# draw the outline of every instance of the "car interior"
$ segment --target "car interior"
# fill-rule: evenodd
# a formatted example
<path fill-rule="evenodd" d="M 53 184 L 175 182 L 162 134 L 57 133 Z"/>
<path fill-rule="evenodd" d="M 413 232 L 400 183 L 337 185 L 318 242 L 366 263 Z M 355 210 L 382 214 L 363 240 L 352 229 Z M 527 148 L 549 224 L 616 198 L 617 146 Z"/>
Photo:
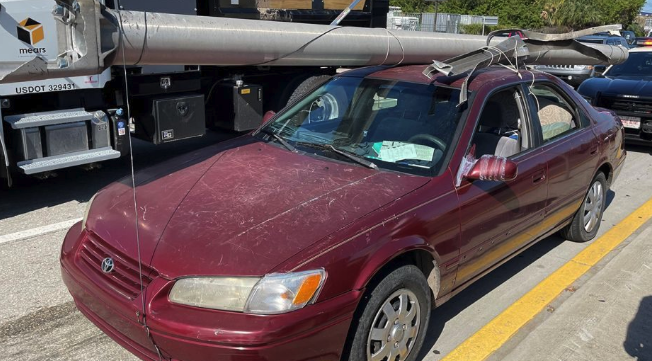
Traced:
<path fill-rule="evenodd" d="M 519 106 L 520 92 L 515 89 L 501 91 L 491 96 L 484 105 L 472 142 L 475 147 L 475 158 L 488 154 L 503 157 L 510 157 L 530 148 L 527 128 L 529 123 L 522 121 L 524 119 L 522 107 Z M 564 99 L 548 86 L 537 84 L 529 88 L 529 93 L 533 98 L 535 103 L 537 116 L 540 123 L 544 143 L 552 140 L 578 128 L 578 123 L 570 107 Z"/>
<path fill-rule="evenodd" d="M 536 85 L 531 88 L 531 93 L 535 100 L 537 107 L 537 114 L 542 128 L 543 141 L 547 142 L 576 128 L 577 128 L 577 122 L 573 115 L 571 109 L 564 99 L 559 96 L 554 90 L 544 85 Z"/>
<path fill-rule="evenodd" d="M 475 145 L 475 157 L 479 158 L 484 155 L 493 155 L 503 157 L 509 157 L 519 153 L 523 150 L 527 148 L 527 142 L 523 141 L 522 130 L 523 122 L 520 120 L 523 118 L 517 102 L 515 90 L 510 89 L 498 92 L 490 97 L 485 104 L 478 122 L 478 126 L 471 143 Z"/>

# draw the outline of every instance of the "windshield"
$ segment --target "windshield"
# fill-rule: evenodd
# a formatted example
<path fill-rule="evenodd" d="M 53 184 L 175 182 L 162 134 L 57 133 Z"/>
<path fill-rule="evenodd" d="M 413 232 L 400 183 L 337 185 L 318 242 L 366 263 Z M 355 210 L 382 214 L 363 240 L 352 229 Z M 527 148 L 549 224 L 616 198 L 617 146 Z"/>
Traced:
<path fill-rule="evenodd" d="M 630 52 L 628 58 L 624 63 L 612 66 L 605 75 L 610 76 L 634 76 L 638 77 L 647 76 L 652 76 L 652 52 Z"/>
<path fill-rule="evenodd" d="M 338 77 L 326 83 L 283 113 L 262 129 L 262 134 L 267 134 L 271 142 L 273 138 L 270 134 L 279 136 L 298 150 L 359 164 L 422 175 L 438 174 L 443 168 L 447 153 L 451 150 L 462 112 L 458 106 L 459 90 L 431 85 L 381 79 Z"/>

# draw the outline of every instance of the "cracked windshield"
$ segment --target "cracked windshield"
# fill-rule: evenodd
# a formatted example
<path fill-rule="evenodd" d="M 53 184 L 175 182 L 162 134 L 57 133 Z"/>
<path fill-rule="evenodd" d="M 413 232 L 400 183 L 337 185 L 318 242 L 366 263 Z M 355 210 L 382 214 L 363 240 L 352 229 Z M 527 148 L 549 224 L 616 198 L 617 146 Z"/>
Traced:
<path fill-rule="evenodd" d="M 290 107 L 261 131 L 272 141 L 277 141 L 306 152 L 357 163 L 373 168 L 381 168 L 417 174 L 437 174 L 443 167 L 447 152 L 451 149 L 462 110 L 458 106 L 459 90 L 431 85 L 399 81 L 340 77 L 327 82 L 301 101 Z"/>

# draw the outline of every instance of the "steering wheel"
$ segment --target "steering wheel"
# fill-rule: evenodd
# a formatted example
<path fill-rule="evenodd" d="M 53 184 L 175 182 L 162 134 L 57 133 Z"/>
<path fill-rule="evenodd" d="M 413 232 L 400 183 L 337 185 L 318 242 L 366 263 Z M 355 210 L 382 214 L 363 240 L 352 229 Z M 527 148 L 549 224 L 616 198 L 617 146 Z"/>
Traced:
<path fill-rule="evenodd" d="M 419 140 L 425 140 L 430 142 L 437 146 L 442 152 L 446 149 L 446 145 L 441 139 L 430 134 L 424 133 L 420 134 L 418 134 L 413 136 L 408 139 L 408 142 L 413 143 L 414 143 Z"/>

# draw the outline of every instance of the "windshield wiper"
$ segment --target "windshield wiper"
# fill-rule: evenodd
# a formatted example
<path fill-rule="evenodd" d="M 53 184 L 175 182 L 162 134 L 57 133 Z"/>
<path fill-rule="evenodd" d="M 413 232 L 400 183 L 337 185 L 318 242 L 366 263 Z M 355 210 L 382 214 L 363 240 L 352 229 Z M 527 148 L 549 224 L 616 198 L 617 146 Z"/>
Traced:
<path fill-rule="evenodd" d="M 329 145 L 330 149 L 335 152 L 348 158 L 371 169 L 378 169 L 378 166 L 372 162 L 371 162 L 352 153 L 338 149 L 331 145 Z"/>
<path fill-rule="evenodd" d="M 323 144 L 304 142 L 297 142 L 297 144 L 303 145 L 309 147 L 328 150 L 332 151 L 347 158 L 367 167 L 373 169 L 378 169 L 377 165 L 369 161 L 350 152 L 345 151 L 337 148 L 330 144 Z"/>
<path fill-rule="evenodd" d="M 270 129 L 265 128 L 261 130 L 261 131 L 266 134 L 270 135 L 276 140 L 292 152 L 297 152 L 296 148 L 279 135 Z"/>

